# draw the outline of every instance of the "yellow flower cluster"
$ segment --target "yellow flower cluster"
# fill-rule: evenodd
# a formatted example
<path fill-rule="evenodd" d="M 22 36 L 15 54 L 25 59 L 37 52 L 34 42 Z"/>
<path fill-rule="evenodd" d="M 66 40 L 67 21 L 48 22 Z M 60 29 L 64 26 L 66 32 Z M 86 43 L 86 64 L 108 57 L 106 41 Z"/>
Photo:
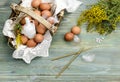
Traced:
<path fill-rule="evenodd" d="M 117 28 L 117 23 L 119 23 L 120 21 L 120 8 L 119 4 L 120 6 L 120 1 L 118 0 L 100 0 L 99 2 L 90 6 L 90 8 L 86 10 L 81 13 L 77 23 L 77 25 L 81 25 L 80 26 L 84 23 L 87 23 L 87 32 L 91 32 L 95 31 L 99 33 L 100 34 L 105 34 L 105 35 L 109 34 Z"/>
<path fill-rule="evenodd" d="M 18 48 L 21 43 L 21 34 L 19 32 L 16 37 L 16 48 Z"/>
<path fill-rule="evenodd" d="M 118 16 L 115 21 L 115 23 L 119 22 L 120 20 L 120 16 Z"/>
<path fill-rule="evenodd" d="M 85 16 L 86 19 L 91 23 L 99 23 L 103 21 L 101 20 L 107 20 L 108 19 L 106 14 L 104 10 L 102 9 L 100 9 L 102 8 L 98 6 L 100 5 L 94 5 L 96 6 L 92 6 L 91 9 L 87 10 Z"/>

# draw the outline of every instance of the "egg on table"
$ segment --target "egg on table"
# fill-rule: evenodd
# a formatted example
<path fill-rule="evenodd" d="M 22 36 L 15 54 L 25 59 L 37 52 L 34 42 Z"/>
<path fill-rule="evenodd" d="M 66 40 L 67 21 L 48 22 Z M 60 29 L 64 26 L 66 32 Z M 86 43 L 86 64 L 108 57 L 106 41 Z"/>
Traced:
<path fill-rule="evenodd" d="M 81 30 L 80 27 L 76 26 L 73 26 L 71 30 L 72 33 L 76 35 L 79 34 L 80 34 Z"/>
<path fill-rule="evenodd" d="M 64 37 L 65 40 L 68 41 L 72 41 L 74 38 L 74 34 L 70 32 L 67 32 Z"/>

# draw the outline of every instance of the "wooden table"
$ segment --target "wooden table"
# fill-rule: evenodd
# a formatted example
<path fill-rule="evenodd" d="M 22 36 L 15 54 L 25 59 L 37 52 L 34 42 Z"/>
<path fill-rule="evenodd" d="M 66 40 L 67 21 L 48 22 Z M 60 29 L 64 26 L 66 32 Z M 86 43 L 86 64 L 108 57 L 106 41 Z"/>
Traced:
<path fill-rule="evenodd" d="M 2 31 L 5 20 L 10 16 L 11 10 L 9 7 L 10 3 L 15 2 L 20 2 L 17 0 L 0 0 L 0 82 L 120 82 L 120 29 L 118 29 L 114 32 L 111 34 L 107 36 L 100 36 L 99 34 L 95 33 L 87 33 L 85 29 L 87 25 L 83 25 L 81 34 L 79 36 L 82 42 L 78 43 L 70 42 L 65 42 L 63 38 L 64 34 L 69 31 L 70 31 L 70 28 L 74 25 L 76 25 L 77 19 L 78 18 L 80 13 L 85 9 L 87 4 L 91 4 L 95 2 L 97 1 L 95 0 L 80 0 L 84 2 L 83 3 L 74 13 L 65 14 L 63 21 L 62 21 L 58 30 L 56 34 L 53 38 L 53 39 L 49 52 L 50 52 L 50 56 L 46 58 L 35 58 L 32 62 L 32 63 L 28 65 L 21 60 L 16 60 L 12 58 L 12 53 L 14 50 L 8 47 L 7 43 L 7 39 L 3 36 Z M 89 63 L 82 60 L 80 56 L 76 59 L 68 69 L 64 72 L 62 76 L 57 79 L 56 80 L 55 76 L 65 64 L 69 61 L 70 57 L 56 61 L 51 61 L 51 58 L 57 57 L 66 54 L 77 51 L 81 48 L 85 46 L 86 47 L 96 46 L 99 45 L 103 47 L 101 47 L 95 48 L 86 52 L 85 52 L 80 55 L 88 54 L 95 54 L 95 59 L 93 62 Z M 104 37 L 105 39 L 100 43 L 96 43 L 96 38 L 100 38 L 98 37 Z"/>

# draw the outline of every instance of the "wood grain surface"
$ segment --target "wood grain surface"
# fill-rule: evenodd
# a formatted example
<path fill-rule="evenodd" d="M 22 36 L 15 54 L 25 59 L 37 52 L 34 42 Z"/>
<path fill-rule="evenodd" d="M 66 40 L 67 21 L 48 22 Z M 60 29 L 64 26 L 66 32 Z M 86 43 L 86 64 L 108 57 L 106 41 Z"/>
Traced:
<path fill-rule="evenodd" d="M 116 31 L 111 34 L 107 36 L 100 36 L 99 34 L 95 33 L 87 33 L 85 29 L 86 29 L 86 25 L 81 26 L 82 31 L 80 35 L 79 36 L 81 40 L 81 42 L 80 43 L 68 42 L 64 41 L 63 37 L 66 32 L 70 31 L 70 28 L 74 25 L 76 25 L 77 20 L 81 12 L 82 11 L 86 9 L 86 5 L 92 4 L 98 1 L 99 0 L 79 0 L 83 2 L 83 3 L 75 12 L 71 13 L 66 13 L 55 36 L 54 35 L 53 39 L 49 52 L 50 52 L 50 56 L 46 58 L 35 58 L 32 62 L 32 63 L 28 65 L 21 60 L 17 60 L 12 58 L 12 53 L 14 50 L 7 46 L 7 39 L 3 36 L 2 31 L 5 20 L 7 20 L 11 12 L 11 11 L 10 7 L 9 9 L 10 3 L 14 2 L 18 3 L 20 1 L 18 0 L 0 0 L 0 82 L 120 82 L 120 30 L 119 26 Z M 80 48 L 85 47 L 90 47 L 94 46 L 102 46 L 85 52 L 80 55 L 88 54 L 95 54 L 95 59 L 93 62 L 89 63 L 82 60 L 80 56 L 76 59 L 68 69 L 64 72 L 62 76 L 57 79 L 56 80 L 55 76 L 65 64 L 69 61 L 70 57 L 56 61 L 51 61 L 51 58 L 57 57 L 69 53 L 78 51 Z M 95 39 L 100 37 L 104 37 L 105 38 L 101 43 L 97 43 Z"/>

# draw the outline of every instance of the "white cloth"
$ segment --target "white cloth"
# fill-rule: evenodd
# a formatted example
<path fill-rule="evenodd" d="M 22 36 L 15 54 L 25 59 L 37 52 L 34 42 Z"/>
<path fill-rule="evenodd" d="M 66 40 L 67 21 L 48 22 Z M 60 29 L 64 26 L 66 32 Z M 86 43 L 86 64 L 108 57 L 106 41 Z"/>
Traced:
<path fill-rule="evenodd" d="M 33 59 L 38 56 L 38 57 L 42 56 L 40 57 L 48 57 L 49 55 L 48 51 L 49 53 L 49 49 L 52 39 L 52 37 L 49 31 L 48 30 L 44 36 L 44 39 L 42 43 L 38 44 L 36 47 L 32 48 L 28 48 L 28 47 L 24 45 L 20 45 L 14 52 L 13 54 L 13 58 L 19 59 L 23 59 L 26 63 L 30 63 L 32 59 Z"/>
<path fill-rule="evenodd" d="M 4 35 L 7 36 L 11 38 L 15 38 L 15 36 L 13 32 L 13 27 L 12 29 L 11 24 L 14 22 L 10 19 L 8 19 L 5 23 L 4 25 L 3 32 Z"/>
<path fill-rule="evenodd" d="M 59 13 L 61 10 L 66 9 L 68 13 L 69 12 L 73 12 L 78 8 L 81 3 L 82 5 L 82 2 L 77 0 L 55 0 L 55 3 L 57 6 L 55 13 L 54 12 L 55 15 Z"/>
<path fill-rule="evenodd" d="M 22 3 L 20 5 L 24 7 L 32 7 L 31 4 L 32 0 L 22 0 Z"/>
<path fill-rule="evenodd" d="M 52 38 L 52 37 L 49 31 L 48 30 L 44 36 L 45 37 L 42 43 L 38 44 L 35 48 L 28 48 L 28 47 L 24 45 L 20 45 L 13 53 L 13 58 L 19 59 L 23 59 L 25 62 L 29 64 L 31 61 L 33 59 L 38 56 L 41 57 L 48 57 L 49 55 L 49 48 L 51 44 Z M 61 10 L 65 9 L 69 12 L 74 12 L 82 2 L 75 0 L 42 0 L 42 3 L 48 2 L 52 2 L 52 3 L 57 5 L 57 8 L 56 8 L 54 16 L 56 17 L 56 16 Z M 9 25 L 11 25 L 13 21 L 9 19 L 5 22 L 5 24 L 3 30 L 3 34 L 6 36 L 13 38 L 14 38 L 13 45 L 17 44 L 14 42 L 16 42 L 15 40 L 15 36 L 12 30 L 14 29 Z M 26 7 L 31 7 L 31 1 L 33 0 L 21 0 L 23 1 L 21 5 L 21 6 Z"/>

